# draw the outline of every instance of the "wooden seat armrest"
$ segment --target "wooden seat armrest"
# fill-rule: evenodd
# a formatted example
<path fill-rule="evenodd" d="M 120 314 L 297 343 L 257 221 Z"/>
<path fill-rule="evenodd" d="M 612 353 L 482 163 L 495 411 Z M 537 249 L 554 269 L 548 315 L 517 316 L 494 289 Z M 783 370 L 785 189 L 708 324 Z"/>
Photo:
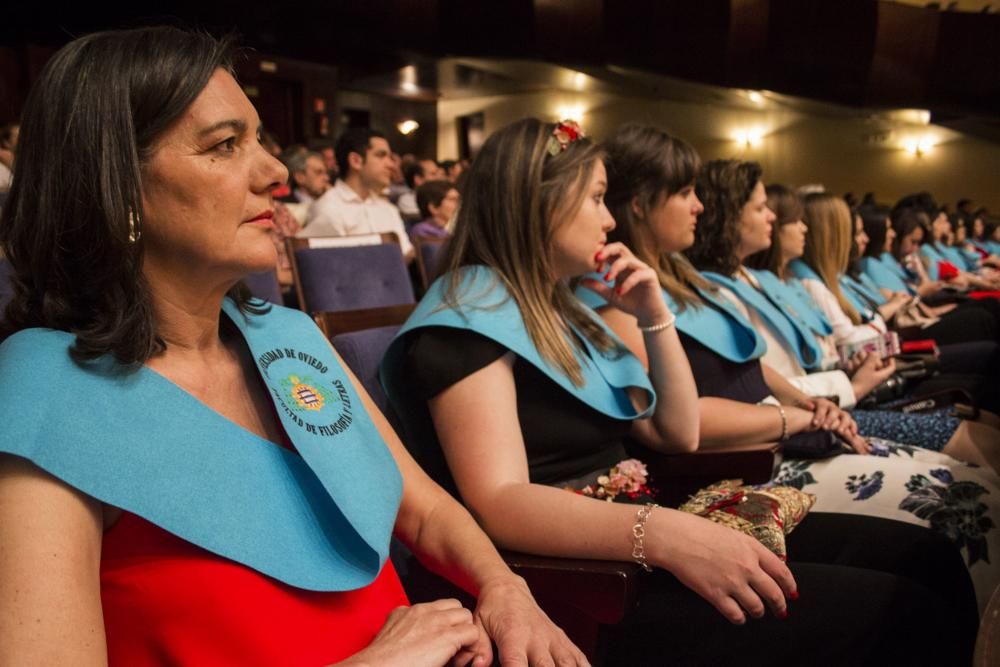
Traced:
<path fill-rule="evenodd" d="M 733 448 L 720 448 L 701 450 L 692 453 L 666 454 L 646 450 L 637 456 L 646 464 L 655 488 L 659 491 L 658 500 L 661 504 L 675 506 L 682 503 L 691 495 L 703 487 L 724 479 L 742 479 L 745 484 L 763 484 L 770 480 L 780 459 L 780 444 L 770 443 Z"/>
<path fill-rule="evenodd" d="M 538 556 L 502 550 L 501 554 L 512 571 L 524 578 L 536 599 L 543 608 L 547 609 L 554 603 L 569 605 L 590 617 L 599 624 L 614 624 L 620 622 L 627 612 L 635 607 L 640 576 L 643 570 L 638 564 L 631 562 L 562 558 Z"/>
<path fill-rule="evenodd" d="M 313 313 L 313 317 L 319 327 L 329 339 L 339 334 L 392 325 L 402 325 L 415 308 L 415 304 L 401 304 L 389 306 L 337 311 L 330 311 Z"/>

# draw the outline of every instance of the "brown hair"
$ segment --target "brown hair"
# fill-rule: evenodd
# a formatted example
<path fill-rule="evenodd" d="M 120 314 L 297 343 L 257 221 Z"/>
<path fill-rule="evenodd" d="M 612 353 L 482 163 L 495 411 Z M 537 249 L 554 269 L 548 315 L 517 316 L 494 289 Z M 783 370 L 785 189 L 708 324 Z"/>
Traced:
<path fill-rule="evenodd" d="M 142 169 L 152 156 L 157 139 L 181 117 L 220 67 L 228 72 L 235 53 L 232 40 L 170 27 L 153 27 L 132 30 L 101 32 L 78 38 L 61 49 L 46 65 L 26 100 L 18 152 L 17 174 L 0 218 L 0 246 L 13 268 L 13 294 L 0 327 L 0 340 L 24 328 L 45 327 L 74 333 L 73 358 L 81 362 L 111 353 L 122 363 L 134 367 L 166 347 L 157 332 L 149 290 L 142 271 L 144 246 L 142 231 Z M 248 288 L 240 282 L 227 292 L 244 312 L 263 312 L 269 307 L 252 301 Z"/>
<path fill-rule="evenodd" d="M 549 250 L 555 229 L 574 218 L 581 206 L 596 163 L 603 157 L 601 152 L 588 138 L 580 138 L 553 155 L 547 150 L 555 125 L 529 117 L 506 126 L 489 137 L 466 173 L 462 204 L 457 215 L 455 231 L 442 262 L 446 277 L 444 300 L 449 307 L 460 310 L 463 295 L 459 293 L 462 266 L 484 265 L 493 269 L 516 302 L 532 342 L 543 359 L 562 371 L 578 386 L 584 382 L 574 346 L 580 349 L 580 343 L 565 330 L 568 323 L 601 350 L 611 350 L 614 341 L 562 281 L 557 280 Z"/>
<path fill-rule="evenodd" d="M 622 242 L 641 260 L 656 270 L 661 287 L 667 291 L 681 310 L 690 305 L 697 306 L 702 302 L 692 287 L 711 290 L 711 284 L 698 274 L 683 255 L 676 253 L 665 254 L 659 252 L 646 223 L 650 212 L 670 196 L 693 184 L 700 166 L 700 159 L 696 151 L 686 142 L 654 127 L 629 124 L 621 127 L 602 145 L 607 155 L 608 189 L 605 200 L 617 224 L 608 240 Z"/>
<path fill-rule="evenodd" d="M 732 275 L 740 265 L 736 251 L 740 237 L 740 222 L 743 208 L 749 200 L 762 175 L 762 169 L 758 163 L 733 160 L 715 160 L 705 164 L 699 173 L 696 192 L 705 208 L 699 217 L 695 243 L 684 253 L 698 270 L 714 271 L 724 275 Z"/>
<path fill-rule="evenodd" d="M 767 206 L 776 216 L 776 222 L 772 230 L 772 242 L 769 248 L 760 251 L 745 258 L 743 264 L 751 269 L 767 270 L 783 278 L 782 257 L 782 249 L 779 232 L 781 226 L 802 220 L 803 216 L 803 207 L 802 202 L 798 195 L 788 187 L 778 184 L 773 184 L 766 187 L 767 199 Z"/>
<path fill-rule="evenodd" d="M 430 206 L 440 207 L 441 203 L 451 190 L 457 190 L 455 184 L 446 180 L 430 180 L 420 185 L 416 190 L 416 198 L 418 209 L 423 220 L 432 217 Z"/>
<path fill-rule="evenodd" d="M 802 260 L 815 271 L 829 290 L 833 293 L 841 308 L 854 324 L 861 324 L 861 318 L 856 310 L 845 297 L 839 285 L 839 275 L 845 272 L 848 266 L 854 234 L 854 219 L 846 203 L 837 196 L 827 193 L 813 193 L 804 198 L 804 220 L 809 230 Z"/>

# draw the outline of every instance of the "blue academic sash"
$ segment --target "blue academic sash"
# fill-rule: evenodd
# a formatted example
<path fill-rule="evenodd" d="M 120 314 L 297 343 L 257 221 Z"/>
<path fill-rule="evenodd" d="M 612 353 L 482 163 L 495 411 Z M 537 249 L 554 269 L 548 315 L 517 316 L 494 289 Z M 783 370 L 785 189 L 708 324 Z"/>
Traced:
<path fill-rule="evenodd" d="M 807 323 L 815 335 L 822 337 L 832 335 L 833 327 L 826 315 L 807 291 L 799 279 L 791 275 L 782 281 L 767 270 L 753 273 L 759 280 L 764 279 L 761 285 L 767 285 L 769 280 L 773 280 L 786 290 L 787 298 L 796 306 L 798 313 Z"/>
<path fill-rule="evenodd" d="M 938 280 L 940 276 L 938 263 L 942 261 L 951 261 L 942 254 L 939 249 L 931 242 L 926 242 L 921 245 L 919 252 L 928 260 L 929 265 L 927 270 L 928 276 L 931 280 Z"/>
<path fill-rule="evenodd" d="M 822 365 L 823 351 L 817 339 L 806 322 L 799 314 L 794 305 L 787 300 L 783 290 L 763 291 L 764 286 L 759 290 L 737 279 L 713 272 L 701 272 L 705 278 L 732 291 L 747 306 L 755 310 L 777 336 L 784 341 L 785 347 L 793 352 L 800 366 L 805 369 L 817 369 Z"/>
<path fill-rule="evenodd" d="M 450 274 L 440 277 L 429 289 L 390 345 L 380 368 L 380 377 L 388 398 L 406 411 L 406 379 L 400 376 L 402 354 L 405 349 L 404 338 L 410 333 L 422 327 L 441 326 L 474 331 L 501 344 L 545 374 L 563 389 L 592 408 L 612 418 L 623 420 L 645 418 L 653 413 L 656 400 L 655 393 L 643 366 L 596 314 L 592 317 L 616 343 L 616 347 L 606 353 L 598 349 L 583 335 L 577 332 L 577 337 L 585 346 L 587 354 L 577 355 L 584 381 L 581 386 L 576 386 L 568 376 L 542 358 L 528 334 L 516 302 L 494 271 L 488 267 L 477 265 L 462 268 L 461 280 L 457 292 L 458 308 L 451 308 L 444 297 Z M 648 397 L 648 407 L 640 412 L 636 410 L 627 392 L 630 387 L 640 388 Z"/>
<path fill-rule="evenodd" d="M 879 259 L 884 266 L 905 281 L 910 279 L 910 274 L 890 252 L 885 252 L 880 255 Z"/>
<path fill-rule="evenodd" d="M 914 295 L 914 290 L 907 284 L 901 274 L 905 275 L 901 268 L 898 273 L 891 268 L 880 258 L 867 256 L 860 259 L 859 264 L 863 273 L 877 285 L 893 292 L 906 292 Z"/>
<path fill-rule="evenodd" d="M 23 457 L 91 497 L 136 514 L 189 542 L 286 583 L 306 590 L 339 591 L 364 587 L 376 578 L 385 562 L 403 485 L 393 458 L 324 336 L 305 314 L 275 306 L 265 315 L 244 314 L 227 298 L 222 309 L 243 335 L 296 453 L 261 438 L 231 422 L 152 369 L 143 366 L 133 372 L 122 368 L 110 355 L 80 366 L 67 354 L 75 336 L 51 329 L 28 329 L 11 336 L 0 347 L 0 450 Z"/>
<path fill-rule="evenodd" d="M 875 315 L 874 307 L 877 305 L 877 300 L 873 299 L 867 290 L 849 276 L 842 274 L 837 278 L 842 292 L 846 298 L 860 315 L 864 322 L 868 322 L 874 319 Z"/>
<path fill-rule="evenodd" d="M 730 361 L 740 363 L 761 357 L 766 353 L 766 342 L 753 328 L 751 324 L 734 305 L 724 298 L 708 290 L 696 290 L 704 303 L 689 306 L 682 310 L 666 290 L 660 290 L 667 306 L 675 315 L 677 329 Z M 591 308 L 599 308 L 607 304 L 602 297 L 581 284 L 576 291 L 577 297 Z M 600 282 L 604 282 L 601 274 L 593 273 L 585 277 Z"/>
<path fill-rule="evenodd" d="M 875 313 L 865 303 L 853 290 L 848 288 L 845 284 L 843 273 L 838 279 L 841 290 L 845 297 L 859 313 L 863 321 L 867 322 L 874 319 Z M 801 280 L 814 280 L 825 285 L 825 283 L 819 275 L 801 259 L 796 259 L 789 263 L 788 268 L 789 272 L 797 278 Z"/>

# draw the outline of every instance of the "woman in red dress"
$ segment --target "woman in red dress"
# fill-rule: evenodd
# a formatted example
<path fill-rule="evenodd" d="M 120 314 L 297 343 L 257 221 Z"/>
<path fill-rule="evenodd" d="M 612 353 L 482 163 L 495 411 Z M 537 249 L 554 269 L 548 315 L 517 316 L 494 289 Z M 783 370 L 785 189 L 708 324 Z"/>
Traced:
<path fill-rule="evenodd" d="M 170 27 L 92 34 L 65 46 L 46 67 L 26 104 L 17 175 L 3 212 L 0 243 L 14 270 L 15 293 L 0 330 L 0 419 L 9 426 L 0 441 L 0 664 L 365 664 L 392 665 L 491 664 L 491 638 L 505 661 L 584 665 L 584 657 L 536 606 L 523 581 L 511 573 L 470 515 L 420 471 L 353 376 L 304 314 L 251 301 L 240 278 L 273 267 L 272 194 L 288 173 L 260 144 L 261 120 L 229 70 L 230 44 Z M 478 596 L 474 613 L 450 599 L 410 607 L 387 558 L 391 531 L 426 563 Z"/>

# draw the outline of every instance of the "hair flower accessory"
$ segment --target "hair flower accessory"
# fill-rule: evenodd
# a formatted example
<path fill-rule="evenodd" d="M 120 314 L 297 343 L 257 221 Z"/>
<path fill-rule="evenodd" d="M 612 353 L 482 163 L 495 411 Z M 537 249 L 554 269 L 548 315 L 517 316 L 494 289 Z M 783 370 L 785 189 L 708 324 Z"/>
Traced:
<path fill-rule="evenodd" d="M 570 144 L 586 136 L 583 130 L 577 122 L 570 120 L 564 120 L 556 124 L 548 141 L 546 148 L 549 155 L 554 156 L 566 150 Z"/>

